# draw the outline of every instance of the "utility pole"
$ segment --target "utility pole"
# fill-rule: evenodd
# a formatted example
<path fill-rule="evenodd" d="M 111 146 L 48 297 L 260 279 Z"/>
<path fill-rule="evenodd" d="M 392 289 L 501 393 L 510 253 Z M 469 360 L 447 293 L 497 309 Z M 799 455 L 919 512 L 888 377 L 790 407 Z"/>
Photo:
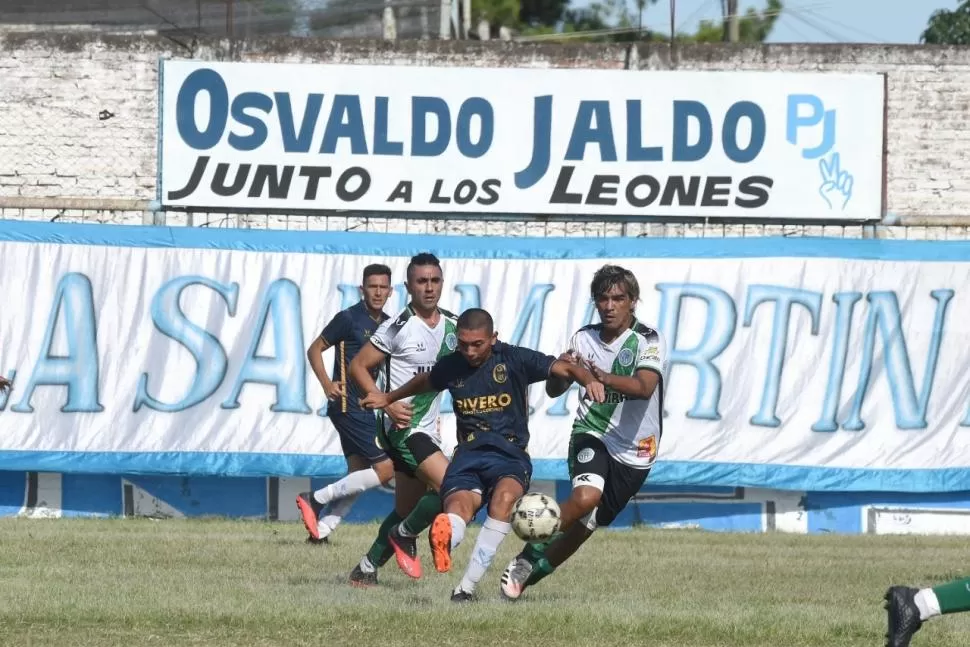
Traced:
<path fill-rule="evenodd" d="M 738 0 L 725 0 L 724 7 L 725 7 L 724 26 L 724 40 L 729 42 L 736 43 L 740 41 L 738 7 Z"/>

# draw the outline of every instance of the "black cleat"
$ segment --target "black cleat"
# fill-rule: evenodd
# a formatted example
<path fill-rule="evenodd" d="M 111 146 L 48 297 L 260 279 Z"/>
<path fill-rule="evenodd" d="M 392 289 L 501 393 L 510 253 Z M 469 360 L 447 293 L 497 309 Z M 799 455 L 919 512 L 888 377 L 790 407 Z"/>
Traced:
<path fill-rule="evenodd" d="M 913 598 L 919 589 L 899 586 L 889 587 L 884 597 L 886 601 L 885 607 L 887 611 L 888 629 L 886 637 L 886 647 L 909 647 L 911 638 L 921 627 L 920 612 Z"/>
<path fill-rule="evenodd" d="M 363 571 L 358 563 L 351 572 L 349 578 L 350 583 L 352 586 L 364 588 L 377 585 L 378 581 L 377 573 L 376 571 L 368 573 Z"/>
<path fill-rule="evenodd" d="M 457 587 L 453 592 L 450 599 L 453 602 L 459 603 L 473 601 L 474 599 L 474 594 L 465 591 Z"/>
<path fill-rule="evenodd" d="M 326 537 L 316 539 L 311 536 L 308 536 L 305 543 L 313 545 L 329 545 L 329 539 Z"/>

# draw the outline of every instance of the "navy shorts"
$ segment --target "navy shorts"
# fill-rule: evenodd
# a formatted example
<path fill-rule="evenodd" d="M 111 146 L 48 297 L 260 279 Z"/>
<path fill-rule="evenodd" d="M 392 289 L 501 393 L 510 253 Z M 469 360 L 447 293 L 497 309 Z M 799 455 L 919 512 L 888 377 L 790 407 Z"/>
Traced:
<path fill-rule="evenodd" d="M 443 498 L 452 492 L 461 490 L 475 491 L 481 494 L 484 502 L 488 501 L 492 491 L 501 479 L 507 477 L 514 478 L 528 491 L 532 474 L 532 465 L 528 454 L 521 450 L 510 451 L 492 446 L 458 447 L 448 467 L 440 490 Z"/>
<path fill-rule="evenodd" d="M 352 455 L 360 456 L 372 464 L 385 460 L 389 457 L 376 442 L 377 420 L 373 412 L 365 411 L 349 411 L 345 413 L 332 412 L 329 416 L 337 431 L 344 455 L 348 457 Z"/>

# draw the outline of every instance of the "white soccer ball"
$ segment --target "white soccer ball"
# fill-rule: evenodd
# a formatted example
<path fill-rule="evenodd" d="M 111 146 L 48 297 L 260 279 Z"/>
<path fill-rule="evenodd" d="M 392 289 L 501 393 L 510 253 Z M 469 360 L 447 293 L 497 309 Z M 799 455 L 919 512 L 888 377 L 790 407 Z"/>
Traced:
<path fill-rule="evenodd" d="M 561 521 L 560 514 L 560 508 L 554 499 L 544 494 L 536 492 L 530 492 L 521 497 L 513 506 L 511 522 L 512 529 L 520 539 L 531 542 L 547 540 L 559 530 Z"/>

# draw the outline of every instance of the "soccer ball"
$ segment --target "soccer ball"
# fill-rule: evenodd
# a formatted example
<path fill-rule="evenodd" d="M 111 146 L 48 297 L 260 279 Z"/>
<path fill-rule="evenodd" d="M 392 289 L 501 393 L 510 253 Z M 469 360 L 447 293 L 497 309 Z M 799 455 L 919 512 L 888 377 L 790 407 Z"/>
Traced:
<path fill-rule="evenodd" d="M 521 497 L 513 506 L 511 522 L 512 529 L 521 540 L 533 542 L 546 540 L 553 536 L 559 529 L 561 520 L 560 515 L 560 508 L 554 499 L 544 494 L 536 492 L 530 492 Z"/>

